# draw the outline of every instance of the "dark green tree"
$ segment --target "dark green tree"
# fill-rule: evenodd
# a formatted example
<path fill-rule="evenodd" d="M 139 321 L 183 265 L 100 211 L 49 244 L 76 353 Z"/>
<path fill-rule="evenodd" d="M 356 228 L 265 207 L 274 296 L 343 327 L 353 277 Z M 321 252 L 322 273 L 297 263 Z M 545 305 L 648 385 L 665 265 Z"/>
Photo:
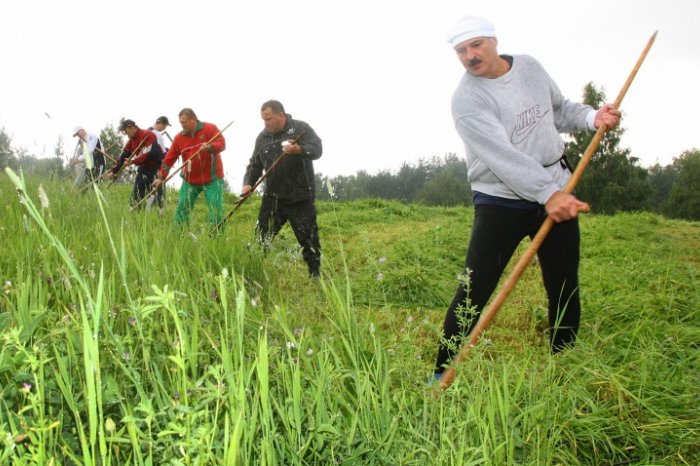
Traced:
<path fill-rule="evenodd" d="M 65 178 L 69 173 L 67 167 L 69 162 L 67 158 L 64 164 L 64 158 L 66 155 L 64 149 L 64 144 L 61 136 L 59 136 L 55 147 L 54 148 L 54 159 L 53 157 L 54 174 L 58 179 Z"/>
<path fill-rule="evenodd" d="M 4 127 L 0 131 L 0 169 L 3 169 L 8 166 L 12 168 L 16 167 L 17 163 L 12 146 L 12 142 L 11 138 L 7 133 Z"/>
<path fill-rule="evenodd" d="M 413 202 L 417 197 L 419 192 L 423 187 L 430 176 L 430 165 L 423 160 L 419 160 L 417 166 L 404 162 L 396 175 L 395 185 L 396 194 L 395 198 L 405 202 Z"/>
<path fill-rule="evenodd" d="M 453 153 L 449 153 L 442 158 L 434 157 L 428 165 L 429 169 L 428 181 L 422 187 L 416 196 L 416 200 L 427 205 L 439 205 L 443 206 L 466 205 L 471 205 L 471 191 L 467 176 L 467 169 L 466 162 L 458 157 Z"/>
<path fill-rule="evenodd" d="M 315 185 L 315 198 L 318 200 L 325 200 L 323 201 L 331 200 L 330 194 L 328 191 L 326 183 L 328 181 L 328 177 L 324 177 L 321 172 L 316 172 L 314 181 Z"/>
<path fill-rule="evenodd" d="M 652 189 L 651 206 L 654 211 L 658 213 L 663 213 L 662 208 L 670 194 L 672 185 L 673 185 L 678 174 L 674 166 L 670 165 L 662 166 L 658 163 L 648 169 L 648 179 Z"/>
<path fill-rule="evenodd" d="M 652 190 L 647 178 L 647 171 L 639 165 L 639 159 L 630 156 L 629 148 L 620 148 L 620 139 L 625 130 L 619 126 L 605 133 L 599 145 L 576 189 L 576 194 L 579 199 L 591 203 L 594 211 L 611 214 L 620 211 L 644 210 L 650 208 Z M 594 132 L 584 131 L 571 134 L 572 140 L 566 143 L 564 153 L 575 168 L 594 136 Z M 584 88 L 583 102 L 598 109 L 605 101 L 604 91 L 595 87 L 590 81 Z"/>
<path fill-rule="evenodd" d="M 681 218 L 692 220 L 700 220 L 700 150 L 694 149 L 686 151 L 673 161 L 673 167 L 677 175 L 671 188 L 669 196 L 663 207 L 664 214 L 670 217 Z"/>
<path fill-rule="evenodd" d="M 124 144 L 124 140 L 121 134 L 110 124 L 109 124 L 103 128 L 100 133 L 100 139 L 104 151 L 114 160 L 118 160 Z M 111 166 L 110 159 L 106 160 L 107 167 Z"/>

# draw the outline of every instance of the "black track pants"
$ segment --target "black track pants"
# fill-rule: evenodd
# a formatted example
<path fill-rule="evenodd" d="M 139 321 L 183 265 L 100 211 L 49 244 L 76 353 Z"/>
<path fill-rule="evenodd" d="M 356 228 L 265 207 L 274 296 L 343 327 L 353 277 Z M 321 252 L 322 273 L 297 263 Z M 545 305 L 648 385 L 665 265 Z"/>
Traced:
<path fill-rule="evenodd" d="M 467 336 L 476 324 L 481 313 L 495 289 L 504 270 L 519 243 L 527 236 L 534 237 L 547 215 L 543 208 L 519 209 L 488 205 L 477 205 L 475 210 L 474 222 L 465 264 L 469 274 L 469 290 L 463 282 L 459 285 L 445 317 L 443 335 L 447 341 L 456 341 L 459 336 Z M 580 320 L 580 304 L 578 284 L 578 272 L 580 237 L 578 219 L 555 224 L 537 252 L 549 303 L 548 310 L 551 352 L 555 353 L 574 343 Z M 436 372 L 441 372 L 456 354 L 441 340 L 436 361 Z M 474 308 L 460 319 L 457 314 L 468 308 Z"/>
<path fill-rule="evenodd" d="M 257 227 L 260 240 L 264 245 L 276 236 L 287 221 L 289 221 L 296 238 L 302 249 L 302 254 L 311 276 L 317 277 L 320 272 L 321 251 L 316 216 L 315 204 L 312 199 L 287 203 L 270 196 L 263 198 L 259 214 Z"/>

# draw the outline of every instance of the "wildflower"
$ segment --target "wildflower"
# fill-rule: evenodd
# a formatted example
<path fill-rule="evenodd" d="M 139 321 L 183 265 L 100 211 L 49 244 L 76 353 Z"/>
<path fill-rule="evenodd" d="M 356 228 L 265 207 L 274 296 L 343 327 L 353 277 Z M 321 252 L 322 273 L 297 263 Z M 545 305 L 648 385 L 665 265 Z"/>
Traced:
<path fill-rule="evenodd" d="M 471 274 L 471 271 L 467 268 L 465 268 L 462 273 L 461 273 L 457 275 L 457 279 L 460 283 L 465 284 L 465 285 L 469 283 L 469 279 Z"/>
<path fill-rule="evenodd" d="M 330 181 L 328 180 L 326 180 L 326 185 L 328 193 L 331 199 L 335 199 L 335 193 L 334 188 Z"/>
<path fill-rule="evenodd" d="M 370 333 L 374 334 L 376 329 L 374 323 L 370 323 L 369 329 Z"/>
<path fill-rule="evenodd" d="M 308 356 L 312 356 L 314 353 L 313 349 L 308 349 L 305 354 Z"/>
<path fill-rule="evenodd" d="M 137 322 L 137 318 L 135 317 L 130 317 L 128 320 L 128 324 L 132 326 L 135 326 Z"/>
<path fill-rule="evenodd" d="M 383 273 L 379 272 L 376 275 L 376 280 L 378 281 L 382 281 L 383 279 Z"/>
<path fill-rule="evenodd" d="M 387 259 L 386 256 L 380 256 L 378 260 L 379 264 L 383 264 L 385 263 Z"/>
<path fill-rule="evenodd" d="M 44 189 L 42 184 L 40 184 L 38 188 L 38 194 L 40 201 L 42 210 L 43 209 L 48 209 L 49 207 L 49 199 Z"/>
<path fill-rule="evenodd" d="M 28 393 L 31 391 L 32 385 L 26 382 L 22 384 L 22 388 L 21 391 L 25 392 L 23 393 Z"/>
<path fill-rule="evenodd" d="M 3 291 L 6 293 L 4 294 L 9 294 L 12 288 L 12 282 L 9 280 L 5 280 L 4 286 L 3 287 Z"/>
<path fill-rule="evenodd" d="M 291 341 L 287 341 L 286 345 L 287 349 L 294 349 L 296 348 L 295 343 Z"/>
<path fill-rule="evenodd" d="M 115 431 L 116 427 L 116 425 L 114 421 L 110 418 L 107 418 L 105 422 L 105 430 L 110 434 L 111 434 Z"/>
<path fill-rule="evenodd" d="M 253 307 L 257 307 L 258 303 L 258 299 L 254 297 L 252 298 L 251 299 L 251 304 Z"/>
<path fill-rule="evenodd" d="M 299 327 L 295 327 L 297 328 L 294 328 L 293 333 L 295 335 L 299 335 L 303 332 L 303 328 Z"/>
<path fill-rule="evenodd" d="M 413 322 L 414 319 L 413 316 L 409 315 L 406 320 L 409 323 Z"/>
<path fill-rule="evenodd" d="M 225 279 L 229 277 L 229 273 L 226 267 L 224 267 L 221 272 L 221 277 Z"/>
<path fill-rule="evenodd" d="M 130 352 L 126 351 L 125 351 L 122 356 L 122 358 L 126 361 L 130 361 Z"/>

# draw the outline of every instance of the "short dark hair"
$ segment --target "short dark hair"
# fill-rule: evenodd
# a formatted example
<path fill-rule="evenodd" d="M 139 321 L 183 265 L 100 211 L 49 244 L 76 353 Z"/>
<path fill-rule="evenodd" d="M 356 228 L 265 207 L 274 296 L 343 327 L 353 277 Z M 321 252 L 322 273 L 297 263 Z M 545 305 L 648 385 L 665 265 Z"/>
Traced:
<path fill-rule="evenodd" d="M 185 115 L 186 116 L 190 118 L 198 119 L 194 111 L 190 108 L 184 108 L 178 113 L 178 117 Z"/>
<path fill-rule="evenodd" d="M 263 111 L 267 108 L 270 108 L 273 112 L 278 113 L 286 113 L 284 107 L 282 103 L 276 100 L 267 100 L 269 101 L 264 102 L 261 107 L 261 111 Z"/>
<path fill-rule="evenodd" d="M 119 124 L 118 131 L 125 131 L 126 128 L 131 127 L 137 127 L 134 121 L 130 119 L 122 119 Z"/>

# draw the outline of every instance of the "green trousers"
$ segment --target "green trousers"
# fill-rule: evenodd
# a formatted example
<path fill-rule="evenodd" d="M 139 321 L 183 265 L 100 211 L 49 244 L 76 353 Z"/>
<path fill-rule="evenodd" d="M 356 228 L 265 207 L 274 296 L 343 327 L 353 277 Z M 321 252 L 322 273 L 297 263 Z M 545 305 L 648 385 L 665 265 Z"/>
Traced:
<path fill-rule="evenodd" d="M 223 202 L 223 190 L 224 184 L 222 179 L 216 179 L 205 185 L 193 185 L 183 181 L 180 191 L 180 195 L 175 216 L 175 222 L 177 225 L 188 224 L 192 209 L 197 198 L 202 191 L 204 191 L 205 199 L 209 213 L 209 222 L 215 226 L 222 220 L 224 211 Z"/>

